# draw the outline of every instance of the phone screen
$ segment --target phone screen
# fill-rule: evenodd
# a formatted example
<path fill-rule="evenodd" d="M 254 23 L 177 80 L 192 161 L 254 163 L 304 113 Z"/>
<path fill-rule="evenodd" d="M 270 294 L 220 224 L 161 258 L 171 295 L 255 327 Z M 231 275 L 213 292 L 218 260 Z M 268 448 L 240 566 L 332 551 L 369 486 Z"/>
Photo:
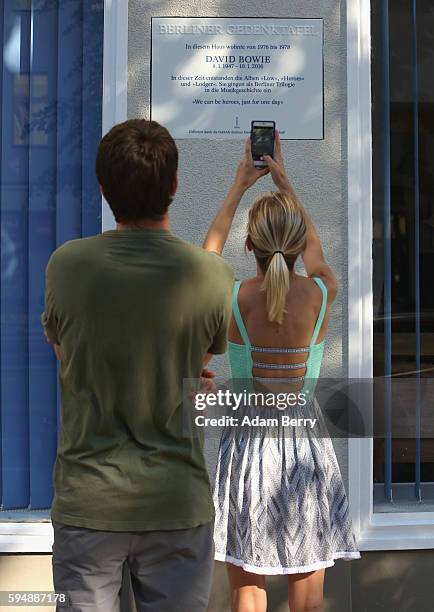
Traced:
<path fill-rule="evenodd" d="M 251 133 L 251 148 L 253 160 L 256 161 L 260 160 L 262 156 L 267 155 L 273 156 L 274 146 L 274 126 L 253 126 Z"/>

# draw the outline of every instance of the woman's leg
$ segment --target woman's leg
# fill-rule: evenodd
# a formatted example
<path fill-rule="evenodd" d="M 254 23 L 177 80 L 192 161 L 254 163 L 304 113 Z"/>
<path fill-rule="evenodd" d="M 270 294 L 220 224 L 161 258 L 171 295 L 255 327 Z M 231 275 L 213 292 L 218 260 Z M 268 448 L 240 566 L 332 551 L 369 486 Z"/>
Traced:
<path fill-rule="evenodd" d="M 288 577 L 288 597 L 290 612 L 323 612 L 323 590 L 325 569 L 312 572 L 296 574 L 290 574 Z"/>
<path fill-rule="evenodd" d="M 231 592 L 232 612 L 266 612 L 267 603 L 265 577 L 261 575 L 247 572 L 241 568 L 227 563 Z"/>

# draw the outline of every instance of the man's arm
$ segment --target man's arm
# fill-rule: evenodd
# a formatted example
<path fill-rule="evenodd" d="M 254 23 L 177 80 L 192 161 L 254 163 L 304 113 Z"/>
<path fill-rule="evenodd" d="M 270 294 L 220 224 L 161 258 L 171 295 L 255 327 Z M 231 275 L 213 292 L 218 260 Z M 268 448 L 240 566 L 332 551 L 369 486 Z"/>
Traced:
<path fill-rule="evenodd" d="M 58 320 L 56 312 L 53 287 L 52 286 L 52 266 L 53 254 L 47 265 L 45 276 L 45 288 L 44 303 L 45 309 L 41 316 L 41 322 L 47 342 L 52 346 L 58 360 L 61 360 L 61 352 L 58 334 Z"/>
<path fill-rule="evenodd" d="M 60 362 L 61 356 L 60 345 L 55 343 L 50 339 L 48 335 L 47 330 L 44 325 L 43 329 L 45 337 L 48 343 L 52 346 L 56 356 Z"/>
<path fill-rule="evenodd" d="M 61 356 L 60 345 L 54 344 L 53 347 L 55 353 L 57 358 L 60 362 L 61 359 Z"/>
<path fill-rule="evenodd" d="M 204 359 L 202 372 L 201 373 L 201 378 L 204 379 L 213 379 L 216 375 L 215 371 L 209 370 L 207 366 L 210 360 L 211 360 L 214 355 L 210 353 L 207 353 Z"/>
<path fill-rule="evenodd" d="M 206 368 L 206 367 L 211 359 L 212 359 L 214 355 L 211 353 L 207 353 L 204 359 L 203 367 Z"/>
<path fill-rule="evenodd" d="M 233 219 L 239 204 L 246 190 L 250 187 L 261 177 L 269 172 L 268 168 L 259 170 L 254 166 L 251 151 L 250 138 L 245 143 L 245 154 L 238 167 L 234 181 L 224 201 L 211 224 L 203 244 L 205 250 L 221 254 L 226 243 Z"/>

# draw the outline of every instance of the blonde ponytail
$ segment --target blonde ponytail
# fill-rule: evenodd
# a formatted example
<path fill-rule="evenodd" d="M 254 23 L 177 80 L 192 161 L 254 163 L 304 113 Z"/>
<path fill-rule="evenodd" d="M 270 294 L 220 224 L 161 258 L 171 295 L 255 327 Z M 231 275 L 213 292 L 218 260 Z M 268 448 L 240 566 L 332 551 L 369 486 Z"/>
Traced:
<path fill-rule="evenodd" d="M 271 192 L 257 198 L 249 212 L 249 216 L 247 232 L 252 244 L 257 261 L 264 274 L 264 280 L 261 287 L 266 293 L 268 318 L 272 322 L 283 323 L 287 295 L 290 287 L 290 273 L 299 254 L 304 250 L 306 242 L 306 227 L 301 208 L 296 199 L 279 192 Z"/>
<path fill-rule="evenodd" d="M 290 286 L 289 270 L 282 252 L 277 252 L 271 256 L 271 259 L 265 274 L 264 280 L 261 287 L 266 292 L 267 302 L 267 309 L 269 320 L 282 324 L 285 311 L 285 307 L 287 294 Z"/>

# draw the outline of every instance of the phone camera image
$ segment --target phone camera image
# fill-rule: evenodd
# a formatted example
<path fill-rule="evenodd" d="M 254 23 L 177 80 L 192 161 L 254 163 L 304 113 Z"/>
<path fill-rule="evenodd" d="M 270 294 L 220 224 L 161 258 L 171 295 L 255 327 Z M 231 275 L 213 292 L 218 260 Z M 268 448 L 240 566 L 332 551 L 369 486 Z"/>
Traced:
<path fill-rule="evenodd" d="M 274 150 L 274 126 L 266 126 L 252 125 L 251 136 L 251 144 L 252 156 L 254 161 L 260 161 L 264 155 L 273 156 Z"/>

